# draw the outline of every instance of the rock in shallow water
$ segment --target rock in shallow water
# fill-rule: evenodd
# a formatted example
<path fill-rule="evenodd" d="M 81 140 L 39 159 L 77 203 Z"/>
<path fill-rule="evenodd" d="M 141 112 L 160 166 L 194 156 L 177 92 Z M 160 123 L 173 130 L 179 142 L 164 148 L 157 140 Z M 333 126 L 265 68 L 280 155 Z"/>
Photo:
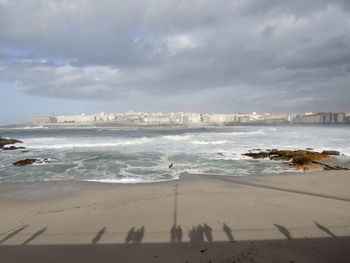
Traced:
<path fill-rule="evenodd" d="M 23 166 L 32 164 L 38 161 L 38 159 L 22 159 L 24 160 L 20 160 L 13 163 L 13 165 L 18 166 Z"/>
<path fill-rule="evenodd" d="M 13 165 L 18 166 L 23 166 L 30 165 L 35 163 L 36 164 L 44 164 L 49 163 L 54 159 L 48 158 L 27 158 L 29 159 L 25 159 L 14 162 Z"/>
<path fill-rule="evenodd" d="M 25 147 L 18 147 L 14 146 L 10 146 L 8 147 L 4 147 L 3 150 L 14 150 L 21 149 L 25 149 Z"/>
<path fill-rule="evenodd" d="M 320 152 L 305 150 L 282 150 L 272 149 L 274 150 L 263 152 L 265 151 L 255 153 L 249 152 L 242 155 L 251 157 L 255 159 L 269 158 L 270 160 L 283 161 L 287 161 L 289 166 L 293 167 L 297 169 L 303 169 L 304 171 L 309 170 L 314 170 L 323 169 L 323 167 L 315 161 L 326 160 L 331 159 L 330 155 L 339 155 L 340 153 L 332 150 Z"/>
<path fill-rule="evenodd" d="M 339 151 L 331 150 L 326 150 L 321 152 L 323 153 L 321 154 L 326 155 L 340 155 L 340 152 Z"/>
<path fill-rule="evenodd" d="M 21 143 L 23 142 L 15 139 L 8 139 L 6 138 L 0 137 L 0 148 L 2 148 L 6 145 L 20 143 Z"/>

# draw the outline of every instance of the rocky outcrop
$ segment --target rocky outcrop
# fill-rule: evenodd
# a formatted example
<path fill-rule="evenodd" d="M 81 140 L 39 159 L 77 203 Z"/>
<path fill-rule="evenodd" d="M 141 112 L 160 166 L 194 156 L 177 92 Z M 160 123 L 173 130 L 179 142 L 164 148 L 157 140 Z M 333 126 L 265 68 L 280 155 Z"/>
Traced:
<path fill-rule="evenodd" d="M 270 157 L 270 156 L 269 152 L 256 152 L 258 153 L 252 152 L 247 153 L 243 154 L 243 155 L 251 157 L 255 159 L 261 159 Z"/>
<path fill-rule="evenodd" d="M 341 154 L 337 151 L 328 150 L 328 151 L 319 152 L 308 150 L 280 150 L 275 149 L 266 151 L 258 152 L 249 152 L 242 155 L 251 157 L 255 159 L 269 158 L 271 160 L 282 161 L 286 161 L 288 165 L 297 169 L 306 171 L 311 170 L 318 170 L 325 169 L 326 166 L 319 162 L 325 160 L 330 160 L 332 155 L 337 155 Z"/>
<path fill-rule="evenodd" d="M 322 151 L 322 154 L 325 155 L 340 155 L 340 152 L 338 151 L 330 150 L 329 150 Z"/>
<path fill-rule="evenodd" d="M 14 150 L 21 149 L 25 149 L 25 147 L 18 147 L 14 146 L 10 146 L 8 147 L 4 147 L 1 149 L 6 150 Z"/>
<path fill-rule="evenodd" d="M 20 160 L 13 163 L 13 165 L 18 166 L 24 166 L 32 164 L 38 161 L 38 159 L 22 159 L 24 160 Z"/>
<path fill-rule="evenodd" d="M 4 146 L 18 143 L 23 143 L 22 141 L 14 139 L 9 139 L 1 137 L 0 138 L 0 149 L 9 150 L 18 149 L 17 147 L 13 146 L 5 148 Z M 23 148 L 25 147 L 20 147 Z M 13 148 L 14 147 L 16 148 Z"/>
<path fill-rule="evenodd" d="M 45 159 L 41 158 L 27 158 L 29 159 L 25 159 L 14 162 L 13 165 L 18 166 L 23 166 L 30 165 L 35 163 L 36 164 L 43 164 L 48 163 L 52 160 L 49 158 L 50 159 L 44 158 Z"/>

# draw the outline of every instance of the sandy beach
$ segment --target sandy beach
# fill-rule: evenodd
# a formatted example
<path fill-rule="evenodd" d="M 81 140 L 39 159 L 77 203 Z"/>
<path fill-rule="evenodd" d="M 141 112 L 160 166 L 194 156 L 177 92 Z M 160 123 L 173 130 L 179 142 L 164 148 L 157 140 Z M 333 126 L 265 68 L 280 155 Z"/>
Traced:
<path fill-rule="evenodd" d="M 323 171 L 311 173 L 293 173 L 276 176 L 232 177 L 224 176 L 183 174 L 180 180 L 159 183 L 127 185 L 64 181 L 29 183 L 0 183 L 0 254 L 1 262 L 350 262 L 350 192 L 348 187 L 350 183 L 350 175 L 348 171 Z"/>

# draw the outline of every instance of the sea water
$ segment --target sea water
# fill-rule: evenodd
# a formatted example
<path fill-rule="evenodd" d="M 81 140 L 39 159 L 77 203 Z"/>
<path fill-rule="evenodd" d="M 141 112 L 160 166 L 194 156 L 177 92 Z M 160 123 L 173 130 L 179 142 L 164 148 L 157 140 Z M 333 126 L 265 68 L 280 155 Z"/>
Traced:
<path fill-rule="evenodd" d="M 230 127 L 211 127 L 189 128 L 178 127 L 164 128 L 129 128 L 107 127 L 43 127 L 0 129 L 0 136 L 22 140 L 24 143 L 16 146 L 25 146 L 26 150 L 0 151 L 0 182 L 23 182 L 59 180 L 97 181 L 119 183 L 143 183 L 177 179 L 182 172 L 220 174 L 230 176 L 246 176 L 279 173 L 293 170 L 282 162 L 266 160 L 254 160 L 241 154 L 253 149 L 300 149 L 311 148 L 318 151 L 331 149 L 340 151 L 342 155 L 338 157 L 345 160 L 350 158 L 350 127 L 344 126 L 319 126 L 315 127 L 307 126 L 234 126 Z M 20 167 L 12 165 L 16 160 L 31 158 L 47 159 L 42 163 Z"/>

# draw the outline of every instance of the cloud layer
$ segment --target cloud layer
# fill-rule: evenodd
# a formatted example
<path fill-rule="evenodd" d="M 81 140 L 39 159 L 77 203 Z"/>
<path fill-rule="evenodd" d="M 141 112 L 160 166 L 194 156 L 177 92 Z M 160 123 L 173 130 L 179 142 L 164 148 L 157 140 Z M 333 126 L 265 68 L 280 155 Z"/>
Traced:
<path fill-rule="evenodd" d="M 297 112 L 308 110 L 350 111 L 350 4 L 347 0 L 281 1 L 276 0 L 218 1 L 115 1 L 111 0 L 95 1 L 89 0 L 65 1 L 40 0 L 36 1 L 0 0 L 0 79 L 11 82 L 19 91 L 36 96 L 98 101 L 102 104 L 107 101 L 138 110 L 189 111 L 278 111 Z"/>

